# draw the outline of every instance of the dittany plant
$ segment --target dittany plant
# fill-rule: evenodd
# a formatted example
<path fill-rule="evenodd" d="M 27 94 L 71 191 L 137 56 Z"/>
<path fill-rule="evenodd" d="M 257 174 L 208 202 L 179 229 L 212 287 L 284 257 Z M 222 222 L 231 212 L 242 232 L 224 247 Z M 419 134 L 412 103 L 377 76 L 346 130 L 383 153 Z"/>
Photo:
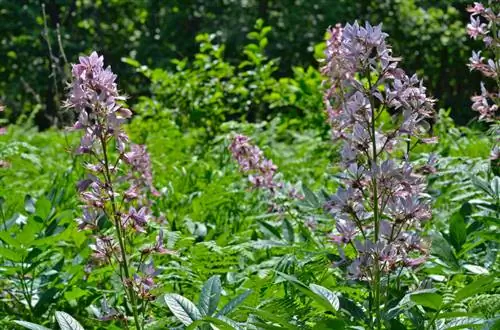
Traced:
<path fill-rule="evenodd" d="M 408 76 L 398 66 L 399 59 L 392 56 L 392 51 L 380 26 L 360 26 L 355 23 L 344 27 L 337 25 L 329 31 L 331 37 L 327 40 L 326 59 L 322 72 L 328 78 L 325 99 L 329 123 L 332 127 L 334 139 L 343 143 L 341 154 L 342 183 L 336 194 L 327 201 L 325 209 L 335 220 L 336 230 L 329 236 L 332 242 L 338 245 L 342 259 L 337 265 L 348 265 L 347 274 L 350 279 L 368 283 L 369 292 L 369 323 L 372 328 L 382 329 L 382 310 L 387 302 L 389 286 L 398 284 L 402 269 L 417 267 L 426 261 L 428 250 L 419 237 L 420 224 L 432 217 L 425 191 L 425 182 L 423 174 L 433 172 L 435 159 L 431 158 L 429 164 L 417 170 L 411 162 L 410 153 L 418 143 L 432 143 L 436 140 L 428 135 L 429 122 L 432 118 L 434 100 L 426 95 L 426 89 L 416 76 Z M 230 148 L 243 171 L 253 171 L 250 182 L 255 186 L 273 192 L 282 186 L 274 180 L 276 168 L 271 161 L 265 159 L 257 148 L 250 145 L 246 137 L 236 135 Z M 387 114 L 392 116 L 392 123 L 387 123 Z M 349 249 L 351 258 L 346 256 L 345 249 Z"/>
<path fill-rule="evenodd" d="M 72 67 L 73 79 L 66 106 L 78 112 L 78 119 L 73 128 L 85 132 L 75 153 L 87 156 L 85 167 L 87 171 L 87 177 L 78 183 L 78 190 L 83 203 L 83 216 L 78 220 L 80 229 L 92 230 L 96 242 L 90 247 L 93 251 L 92 259 L 88 265 L 88 272 L 101 265 L 112 265 L 120 278 L 126 300 L 122 310 L 107 308 L 106 315 L 101 315 L 101 319 L 123 318 L 126 322 L 129 311 L 132 315 L 135 329 L 143 329 L 149 303 L 154 297 L 151 291 L 155 286 L 154 278 L 157 273 L 152 260 L 152 254 L 169 252 L 163 245 L 163 233 L 161 229 L 154 245 L 143 247 L 137 246 L 137 234 L 147 233 L 149 223 L 154 220 L 151 210 L 152 198 L 159 195 L 153 184 L 152 172 L 150 158 L 145 146 L 132 144 L 121 126 L 133 113 L 123 105 L 124 97 L 119 93 L 115 81 L 116 77 L 109 67 L 104 68 L 103 57 L 94 52 L 89 57 L 80 57 L 80 62 Z M 110 221 L 112 225 L 108 230 L 106 226 Z"/>
<path fill-rule="evenodd" d="M 469 6 L 467 10 L 470 14 L 470 22 L 467 26 L 467 32 L 472 39 L 484 41 L 485 50 L 481 51 L 473 51 L 472 56 L 470 57 L 468 66 L 471 71 L 479 71 L 485 77 L 490 79 L 489 84 L 481 83 L 481 94 L 472 97 L 472 109 L 479 113 L 479 120 L 487 122 L 492 124 L 492 134 L 494 138 L 494 146 L 491 152 L 492 171 L 498 176 L 500 173 L 498 169 L 500 163 L 500 149 L 499 145 L 500 137 L 500 118 L 498 114 L 498 110 L 500 103 L 499 88 L 500 90 L 500 24 L 500 4 L 496 1 L 489 1 L 489 7 L 479 2 L 475 2 L 473 6 Z"/>

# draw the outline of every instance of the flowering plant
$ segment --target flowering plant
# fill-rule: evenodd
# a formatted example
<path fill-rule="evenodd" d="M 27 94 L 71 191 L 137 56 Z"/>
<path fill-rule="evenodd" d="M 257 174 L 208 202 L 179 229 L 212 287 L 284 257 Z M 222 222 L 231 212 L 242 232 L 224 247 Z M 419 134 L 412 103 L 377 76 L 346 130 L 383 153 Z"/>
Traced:
<path fill-rule="evenodd" d="M 499 6 L 497 1 L 490 1 L 490 6 L 488 7 L 479 2 L 474 2 L 474 6 L 470 6 L 466 9 L 470 14 L 470 22 L 467 26 L 467 32 L 472 39 L 482 40 L 486 48 L 484 53 L 481 51 L 473 51 L 472 55 L 469 60 L 469 69 L 481 72 L 483 76 L 489 78 L 493 82 L 489 88 L 484 82 L 481 82 L 481 94 L 472 97 L 472 110 L 479 112 L 479 120 L 494 123 L 493 132 L 496 137 L 496 143 L 491 152 L 491 159 L 493 163 L 493 167 L 497 166 L 500 159 L 500 150 L 498 146 L 499 134 L 500 130 L 499 123 L 498 108 L 500 104 L 500 99 L 498 91 L 500 84 L 500 21 Z M 489 54 L 489 59 L 482 55 Z"/>
<path fill-rule="evenodd" d="M 419 237 L 422 222 L 431 219 L 431 211 L 425 193 L 425 182 L 423 174 L 434 172 L 435 159 L 430 157 L 428 164 L 418 170 L 411 164 L 410 153 L 418 143 L 435 143 L 435 138 L 428 136 L 429 122 L 432 118 L 434 100 L 426 95 L 426 89 L 416 75 L 408 76 L 398 66 L 399 59 L 394 57 L 380 26 L 359 26 L 357 22 L 345 26 L 337 25 L 329 31 L 330 35 L 327 41 L 326 58 L 322 73 L 327 77 L 325 99 L 328 122 L 331 126 L 334 139 L 344 142 L 341 153 L 342 183 L 335 195 L 326 202 L 325 209 L 336 221 L 335 230 L 328 238 L 337 245 L 344 260 L 337 265 L 349 263 L 347 270 L 350 278 L 368 282 L 370 289 L 370 308 L 372 327 L 381 328 L 381 306 L 387 295 L 391 274 L 398 276 L 404 268 L 414 268 L 425 262 L 428 250 Z M 280 185 L 274 180 L 276 168 L 271 161 L 263 158 L 261 150 L 249 144 L 248 138 L 239 135 L 234 138 L 230 148 L 242 171 L 255 173 L 249 177 L 252 185 L 274 192 Z M 353 260 L 347 260 L 344 250 L 347 245 L 357 253 Z M 388 124 L 382 119 L 386 113 L 392 114 L 393 124 Z M 384 274 L 388 278 L 384 285 L 381 279 Z"/>
<path fill-rule="evenodd" d="M 153 184 L 151 162 L 145 146 L 132 144 L 122 127 L 126 119 L 131 117 L 132 112 L 124 106 L 123 102 L 125 98 L 119 93 L 115 82 L 116 78 L 109 67 L 104 68 L 103 57 L 94 52 L 89 57 L 80 57 L 80 61 L 72 67 L 73 78 L 66 106 L 78 112 L 78 121 L 74 124 L 73 129 L 85 132 L 75 153 L 88 156 L 85 166 L 88 176 L 77 184 L 77 189 L 84 204 L 82 215 L 78 220 L 78 228 L 91 230 L 96 241 L 90 246 L 93 252 L 92 259 L 87 267 L 87 272 L 98 265 L 112 265 L 117 269 L 126 297 L 122 310 L 117 310 L 108 306 L 105 300 L 99 318 L 103 320 L 118 318 L 127 319 L 127 313 L 131 311 L 136 329 L 142 329 L 148 304 L 154 297 L 151 291 L 155 286 L 154 277 L 157 273 L 150 256 L 154 253 L 164 253 L 171 252 L 163 247 L 163 233 L 160 229 L 155 245 L 138 249 L 136 235 L 147 232 L 149 224 L 154 218 L 151 209 L 152 204 L 150 197 L 159 195 Z M 113 225 L 108 229 L 109 221 Z"/>

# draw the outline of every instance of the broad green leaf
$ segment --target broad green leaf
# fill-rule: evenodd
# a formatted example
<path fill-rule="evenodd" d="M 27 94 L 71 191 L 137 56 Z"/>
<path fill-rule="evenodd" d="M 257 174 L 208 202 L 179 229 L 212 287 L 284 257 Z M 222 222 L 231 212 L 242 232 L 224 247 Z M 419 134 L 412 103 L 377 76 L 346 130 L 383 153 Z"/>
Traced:
<path fill-rule="evenodd" d="M 227 303 L 216 315 L 216 317 L 217 317 L 229 314 L 231 312 L 243 302 L 252 292 L 253 291 L 249 289 L 244 292 L 238 296 Z"/>
<path fill-rule="evenodd" d="M 438 234 L 433 234 L 432 237 L 431 253 L 439 258 L 443 261 L 450 267 L 455 268 L 453 269 L 458 269 L 459 265 L 457 260 L 450 245 L 442 235 Z"/>
<path fill-rule="evenodd" d="M 14 238 L 13 238 L 9 232 L 5 231 L 0 231 L 0 240 L 9 245 L 16 248 L 19 248 L 20 246 L 19 242 Z"/>
<path fill-rule="evenodd" d="M 339 302 L 340 310 L 344 311 L 356 319 L 365 320 L 366 323 L 367 319 L 366 315 L 361 307 L 355 302 L 354 301 L 343 296 L 338 296 Z"/>
<path fill-rule="evenodd" d="M 210 316 L 216 311 L 220 298 L 222 288 L 221 287 L 221 282 L 219 276 L 215 275 L 208 279 L 204 285 L 200 296 L 198 306 L 200 311 L 202 315 L 206 316 Z"/>
<path fill-rule="evenodd" d="M 410 299 L 417 304 L 426 307 L 436 310 L 440 309 L 443 303 L 443 299 L 442 298 L 439 294 L 432 292 L 415 292 L 410 295 Z"/>
<path fill-rule="evenodd" d="M 466 242 L 467 234 L 465 220 L 460 212 L 455 212 L 452 216 L 450 220 L 449 230 L 451 242 L 456 251 L 460 251 L 462 245 Z"/>
<path fill-rule="evenodd" d="M 187 326 L 196 321 L 201 319 L 202 317 L 201 313 L 194 303 L 193 303 L 188 299 L 180 295 L 176 294 L 166 294 L 163 296 L 163 300 L 170 310 L 183 324 Z"/>
<path fill-rule="evenodd" d="M 24 321 L 16 320 L 17 321 L 13 321 L 17 324 L 31 330 L 50 330 L 50 329 L 40 325 L 33 323 Z"/>
<path fill-rule="evenodd" d="M 44 220 L 48 218 L 50 216 L 52 208 L 52 203 L 48 199 L 44 197 L 39 197 L 41 198 L 38 198 L 35 204 L 36 212 L 34 213 Z"/>
<path fill-rule="evenodd" d="M 59 311 L 56 311 L 55 316 L 61 330 L 84 330 L 80 323 L 67 313 Z"/>
<path fill-rule="evenodd" d="M 475 295 L 489 290 L 496 287 L 500 286 L 500 280 L 497 280 L 496 276 L 492 275 L 492 276 L 481 277 L 477 279 L 463 288 L 458 291 L 455 295 L 456 301 L 460 301 L 464 299 Z"/>
<path fill-rule="evenodd" d="M 324 287 L 316 284 L 310 284 L 309 286 L 311 290 L 324 300 L 329 303 L 329 307 L 333 309 L 334 311 L 338 311 L 339 307 L 339 300 L 336 294 Z"/>
<path fill-rule="evenodd" d="M 20 251 L 15 251 L 11 249 L 3 247 L 0 247 L 0 256 L 5 258 L 11 261 L 18 262 L 20 262 L 22 259 L 22 254 L 18 252 Z"/>

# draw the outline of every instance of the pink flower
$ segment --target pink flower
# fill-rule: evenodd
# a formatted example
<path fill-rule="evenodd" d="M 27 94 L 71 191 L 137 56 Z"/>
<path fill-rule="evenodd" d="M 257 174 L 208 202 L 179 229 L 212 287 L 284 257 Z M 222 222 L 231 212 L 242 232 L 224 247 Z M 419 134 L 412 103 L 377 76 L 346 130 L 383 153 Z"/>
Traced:
<path fill-rule="evenodd" d="M 478 2 L 474 2 L 474 6 L 468 6 L 467 9 L 468 12 L 472 14 L 470 15 L 479 15 L 483 13 L 484 13 L 485 9 L 484 5 Z"/>
<path fill-rule="evenodd" d="M 471 38 L 476 39 L 485 35 L 488 33 L 486 24 L 481 22 L 480 18 L 471 16 L 471 20 L 469 24 L 467 26 L 467 32 Z"/>

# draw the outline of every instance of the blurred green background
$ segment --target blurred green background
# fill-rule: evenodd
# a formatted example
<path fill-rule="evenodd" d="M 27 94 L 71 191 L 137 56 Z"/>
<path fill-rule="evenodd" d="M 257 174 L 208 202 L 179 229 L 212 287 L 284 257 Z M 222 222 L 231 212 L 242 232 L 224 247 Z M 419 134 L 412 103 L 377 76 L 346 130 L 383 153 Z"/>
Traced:
<path fill-rule="evenodd" d="M 238 69 L 248 57 L 244 48 L 248 43 L 248 33 L 254 30 L 255 22 L 261 17 L 264 25 L 271 27 L 262 48 L 262 55 L 274 63 L 269 73 L 273 79 L 297 77 L 297 70 L 317 70 L 319 66 L 317 59 L 327 27 L 338 22 L 368 21 L 374 24 L 382 23 L 397 56 L 403 56 L 402 66 L 410 72 L 418 72 L 433 96 L 439 99 L 439 107 L 452 109 L 451 116 L 460 124 L 464 124 L 474 116 L 470 109 L 470 98 L 478 89 L 480 77 L 468 72 L 466 65 L 473 45 L 464 34 L 468 16 L 465 9 L 469 2 L 461 0 L 196 0 L 0 0 L 0 103 L 6 106 L 6 121 L 11 123 L 31 121 L 41 129 L 66 123 L 65 112 L 61 110 L 69 69 L 68 62 L 75 62 L 78 55 L 95 50 L 103 54 L 119 78 L 119 87 L 129 96 L 132 106 L 143 96 L 148 97 L 155 93 L 147 75 L 140 74 L 140 65 L 178 73 L 188 68 L 203 50 L 203 42 L 211 42 L 221 52 L 220 60 Z M 289 112 L 291 108 L 257 100 L 262 116 L 245 116 L 251 122 L 270 114 L 272 108 L 279 112 Z M 313 106 L 304 105 L 297 116 L 303 116 L 303 111 L 316 111 L 322 106 L 319 102 Z M 182 87 L 174 84 L 166 87 L 172 97 Z M 203 33 L 211 34 L 197 40 L 196 36 Z M 253 95 L 253 102 L 265 95 Z M 179 67 L 179 60 L 184 60 L 184 66 Z M 230 72 L 222 80 L 230 80 Z M 317 78 L 318 91 L 321 79 Z M 315 88 L 315 81 L 309 88 Z"/>

